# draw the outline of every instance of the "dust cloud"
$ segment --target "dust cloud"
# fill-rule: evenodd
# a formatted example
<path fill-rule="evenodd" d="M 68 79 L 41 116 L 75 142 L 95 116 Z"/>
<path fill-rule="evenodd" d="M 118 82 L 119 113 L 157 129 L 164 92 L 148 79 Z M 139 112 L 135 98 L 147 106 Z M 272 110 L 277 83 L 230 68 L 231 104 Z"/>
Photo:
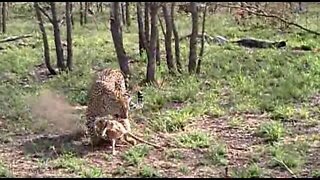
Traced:
<path fill-rule="evenodd" d="M 81 128 L 80 123 L 80 112 L 76 112 L 74 107 L 69 104 L 65 98 L 50 90 L 41 91 L 39 96 L 30 99 L 31 111 L 33 119 L 33 128 L 42 130 L 47 132 L 56 133 L 60 133 L 73 132 Z"/>

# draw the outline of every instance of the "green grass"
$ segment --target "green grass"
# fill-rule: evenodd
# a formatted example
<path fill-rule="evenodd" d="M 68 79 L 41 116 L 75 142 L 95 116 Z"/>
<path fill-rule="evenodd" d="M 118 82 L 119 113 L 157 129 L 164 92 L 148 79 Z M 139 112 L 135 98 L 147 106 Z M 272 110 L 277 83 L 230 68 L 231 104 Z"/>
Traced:
<path fill-rule="evenodd" d="M 187 174 L 191 171 L 190 170 L 188 166 L 183 165 L 179 167 L 179 171 L 184 174 L 186 175 Z"/>
<path fill-rule="evenodd" d="M 227 147 L 222 143 L 216 143 L 210 146 L 206 155 L 206 159 L 208 159 L 212 164 L 216 165 L 220 165 L 224 166 L 228 164 L 227 149 Z"/>
<path fill-rule="evenodd" d="M 123 176 L 127 174 L 127 169 L 125 167 L 121 166 L 120 166 L 118 167 L 117 167 L 115 171 L 114 170 L 113 175 L 118 175 Z"/>
<path fill-rule="evenodd" d="M 86 170 L 81 171 L 80 176 L 82 178 L 96 178 L 107 177 L 103 174 L 102 169 L 95 167 L 91 167 L 93 168 L 84 169 Z"/>
<path fill-rule="evenodd" d="M 83 159 L 75 157 L 74 154 L 63 154 L 63 155 L 54 161 L 53 162 L 53 168 L 60 168 L 64 169 L 68 172 L 70 173 L 74 173 L 81 177 L 86 178 L 90 178 L 103 177 L 105 176 L 102 170 L 102 169 L 88 165 Z"/>
<path fill-rule="evenodd" d="M 185 147 L 194 148 L 202 148 L 209 147 L 211 139 L 210 135 L 209 135 L 206 133 L 201 132 L 197 131 L 193 131 L 195 132 L 186 133 L 188 134 L 183 134 L 177 137 L 176 139 L 178 142 L 180 144 Z"/>
<path fill-rule="evenodd" d="M 10 178 L 14 177 L 11 171 L 2 163 L 0 163 L 0 177 L 5 178 Z"/>
<path fill-rule="evenodd" d="M 129 165 L 133 165 L 135 166 L 139 164 L 143 159 L 144 157 L 148 155 L 149 151 L 150 150 L 148 146 L 143 145 L 139 145 L 131 148 L 124 154 L 123 153 L 123 158 Z"/>
<path fill-rule="evenodd" d="M 160 174 L 152 167 L 148 165 L 142 165 L 144 166 L 140 167 L 140 169 L 138 173 L 139 176 L 143 178 L 159 177 L 160 177 Z"/>
<path fill-rule="evenodd" d="M 312 172 L 312 177 L 315 178 L 319 178 L 320 176 L 320 170 L 315 170 L 313 171 Z"/>
<path fill-rule="evenodd" d="M 181 109 L 183 110 L 169 110 L 164 113 L 165 114 L 160 114 L 152 119 L 151 120 L 150 122 L 151 128 L 152 126 L 155 131 L 170 132 L 176 132 L 183 129 L 187 124 L 193 116 L 193 112 L 191 110 L 185 109 Z"/>
<path fill-rule="evenodd" d="M 228 122 L 231 127 L 237 127 L 241 126 L 242 122 L 243 124 L 243 119 L 240 117 L 234 117 Z"/>
<path fill-rule="evenodd" d="M 266 139 L 266 140 L 271 142 L 278 141 L 282 138 L 283 138 L 286 132 L 285 131 L 284 127 L 282 123 L 277 121 L 273 121 L 271 122 L 267 122 L 260 125 L 260 128 L 258 133 Z"/>
<path fill-rule="evenodd" d="M 304 142 L 297 142 L 296 144 L 292 144 L 286 145 L 277 144 L 274 146 L 270 147 L 270 151 L 272 156 L 272 159 L 270 163 L 271 166 L 278 166 L 285 170 L 286 170 L 286 166 L 291 169 L 295 171 L 299 171 L 305 162 L 306 158 L 305 160 L 307 154 L 306 153 L 308 149 L 308 145 Z"/>
<path fill-rule="evenodd" d="M 64 168 L 69 170 L 67 171 L 71 171 L 73 172 L 78 171 L 80 170 L 82 165 L 84 165 L 84 161 L 78 158 L 77 158 L 72 154 L 65 154 L 62 156 L 54 162 L 54 166 L 57 168 Z"/>
<path fill-rule="evenodd" d="M 252 164 L 247 167 L 237 169 L 233 171 L 232 172 L 232 177 L 235 178 L 259 178 L 263 177 L 263 169 L 262 169 L 256 164 Z"/>
<path fill-rule="evenodd" d="M 165 152 L 165 155 L 166 159 L 183 159 L 184 157 L 183 153 L 178 150 L 169 150 Z"/>

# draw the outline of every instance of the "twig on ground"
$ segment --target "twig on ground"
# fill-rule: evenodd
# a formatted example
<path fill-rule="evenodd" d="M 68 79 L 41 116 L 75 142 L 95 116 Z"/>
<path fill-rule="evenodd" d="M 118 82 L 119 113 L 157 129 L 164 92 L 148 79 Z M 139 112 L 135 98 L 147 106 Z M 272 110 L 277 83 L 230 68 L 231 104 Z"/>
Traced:
<path fill-rule="evenodd" d="M 292 178 L 298 178 L 296 176 L 290 168 L 282 161 L 277 159 L 278 158 L 273 158 L 273 159 L 282 165 L 284 166 L 282 167 L 285 167 L 288 172 L 294 177 Z"/>

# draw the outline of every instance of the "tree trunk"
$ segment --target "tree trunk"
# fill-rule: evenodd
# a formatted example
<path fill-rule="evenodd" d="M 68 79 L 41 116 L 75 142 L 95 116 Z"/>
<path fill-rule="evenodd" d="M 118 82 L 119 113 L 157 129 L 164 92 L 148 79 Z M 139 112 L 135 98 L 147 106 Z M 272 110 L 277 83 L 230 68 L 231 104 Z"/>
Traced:
<path fill-rule="evenodd" d="M 125 4 L 122 2 L 120 3 L 121 7 L 121 18 L 124 26 L 126 26 L 125 10 Z"/>
<path fill-rule="evenodd" d="M 99 2 L 96 2 L 96 8 L 98 10 L 96 10 L 98 14 L 100 11 L 99 6 Z"/>
<path fill-rule="evenodd" d="M 156 52 L 157 34 L 157 17 L 158 7 L 158 3 L 154 2 L 151 2 L 150 4 L 151 26 L 151 31 L 150 44 L 149 48 L 150 48 L 148 52 L 149 54 L 147 68 L 147 77 L 146 81 L 149 82 L 155 82 L 155 73 L 156 61 L 155 63 L 156 57 Z"/>
<path fill-rule="evenodd" d="M 112 2 L 111 9 L 110 24 L 112 37 L 118 60 L 121 71 L 126 75 L 124 76 L 128 77 L 130 75 L 129 62 L 128 57 L 127 57 L 124 49 L 122 36 L 121 25 L 120 12 L 119 14 L 120 9 L 120 5 L 119 2 Z"/>
<path fill-rule="evenodd" d="M 7 13 L 6 10 L 7 12 L 6 7 L 6 2 L 2 2 L 2 32 L 3 34 L 6 33 L 6 25 Z"/>
<path fill-rule="evenodd" d="M 84 16 L 83 9 L 83 5 L 81 1 L 80 4 L 80 25 L 83 26 L 84 22 L 83 23 Z"/>
<path fill-rule="evenodd" d="M 196 2 L 192 2 L 191 1 L 190 6 L 192 17 L 192 31 L 190 39 L 190 44 L 189 59 L 188 70 L 190 74 L 194 72 L 196 67 L 197 57 L 197 45 L 198 27 L 198 14 Z"/>
<path fill-rule="evenodd" d="M 2 33 L 2 4 L 1 2 L 0 11 L 0 30 Z"/>
<path fill-rule="evenodd" d="M 130 27 L 131 23 L 130 14 L 130 2 L 125 2 L 126 4 L 125 3 L 126 15 L 125 13 L 126 17 L 124 18 L 126 18 L 126 22 L 128 27 Z"/>
<path fill-rule="evenodd" d="M 72 45 L 73 47 L 72 40 L 72 29 L 71 12 L 71 2 L 66 2 L 66 20 L 67 38 L 67 66 L 70 72 L 71 70 L 72 72 L 73 58 L 73 54 Z"/>
<path fill-rule="evenodd" d="M 204 39 L 205 27 L 205 23 L 207 11 L 207 5 L 206 3 L 205 8 L 203 12 L 202 30 L 201 43 L 200 53 L 197 66 L 196 73 L 199 74 L 201 69 L 201 61 L 203 57 L 204 49 Z"/>
<path fill-rule="evenodd" d="M 85 2 L 84 16 L 84 24 L 87 24 L 87 20 L 88 8 L 88 2 Z"/>
<path fill-rule="evenodd" d="M 164 16 L 166 29 L 165 38 L 165 43 L 166 55 L 167 65 L 170 73 L 174 73 L 175 71 L 175 67 L 173 62 L 172 47 L 172 40 L 171 42 L 172 36 L 172 21 L 170 17 L 171 17 L 168 11 L 167 4 L 164 3 L 162 7 L 163 12 Z"/>
<path fill-rule="evenodd" d="M 41 13 L 39 7 L 38 2 L 34 2 L 34 6 L 36 14 L 36 16 L 38 23 L 42 36 L 44 52 L 44 58 L 45 64 L 50 73 L 50 74 L 55 75 L 57 75 L 56 74 L 55 70 L 51 67 L 50 60 L 50 54 L 48 41 L 47 36 L 41 15 Z"/>
<path fill-rule="evenodd" d="M 150 29 L 149 16 L 150 12 L 149 11 L 149 2 L 145 2 L 145 13 L 144 11 L 145 20 L 144 18 L 145 22 L 144 25 L 145 29 L 144 34 L 145 32 L 145 37 L 147 44 L 146 42 L 145 46 L 147 49 L 150 43 Z"/>
<path fill-rule="evenodd" d="M 175 44 L 175 58 L 177 66 L 177 69 L 180 74 L 182 71 L 182 66 L 180 60 L 180 44 L 179 37 L 177 29 L 175 25 L 174 18 L 174 12 L 175 2 L 173 2 L 171 8 L 171 14 L 172 26 L 174 38 Z"/>
<path fill-rule="evenodd" d="M 300 13 L 303 9 L 302 6 L 302 2 L 298 2 L 299 9 Z"/>
<path fill-rule="evenodd" d="M 12 4 L 11 6 L 12 2 L 6 2 L 6 20 L 8 20 L 9 16 L 9 10 L 12 6 Z"/>
<path fill-rule="evenodd" d="M 55 2 L 50 2 L 52 17 L 53 24 L 54 38 L 56 50 L 57 60 L 57 67 L 59 68 L 59 72 L 60 71 L 65 69 L 64 60 L 63 51 L 61 42 L 60 31 L 59 25 L 58 23 Z"/>
<path fill-rule="evenodd" d="M 104 3 L 100 2 L 100 11 L 102 14 L 103 10 L 103 4 Z"/>
<path fill-rule="evenodd" d="M 156 52 L 156 62 L 159 67 L 161 63 L 160 60 L 161 62 L 160 49 L 160 44 L 159 31 L 157 27 L 157 37 Z"/>
<path fill-rule="evenodd" d="M 166 36 L 165 30 L 160 16 L 158 14 L 158 18 L 161 29 L 164 37 Z"/>
<path fill-rule="evenodd" d="M 73 4 L 71 1 L 70 5 L 70 9 L 71 19 L 72 29 L 74 27 L 74 23 L 73 10 Z"/>
<path fill-rule="evenodd" d="M 142 3 L 141 2 L 137 2 L 137 20 L 138 24 L 139 38 L 139 53 L 141 57 L 144 50 L 146 51 L 147 50 L 146 47 L 146 40 L 144 31 L 143 20 L 142 6 Z"/>

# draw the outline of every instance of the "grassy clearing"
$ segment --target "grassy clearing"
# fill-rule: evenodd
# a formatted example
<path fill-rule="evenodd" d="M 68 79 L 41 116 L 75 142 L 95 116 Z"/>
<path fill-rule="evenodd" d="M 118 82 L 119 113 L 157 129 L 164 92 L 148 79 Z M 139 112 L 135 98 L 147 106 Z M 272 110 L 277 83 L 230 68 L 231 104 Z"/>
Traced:
<path fill-rule="evenodd" d="M 158 163 L 164 160 L 174 167 L 178 162 L 184 165 L 171 169 L 181 174 L 199 177 L 202 171 L 196 168 L 192 154 L 194 149 L 204 149 L 205 165 L 213 169 L 207 174 L 229 165 L 233 160 L 228 157 L 236 154 L 226 141 L 216 142 L 225 134 L 219 134 L 221 130 L 236 129 L 240 132 L 233 142 L 237 142 L 248 134 L 247 129 L 255 135 L 264 139 L 258 150 L 251 153 L 254 162 L 241 162 L 241 167 L 231 167 L 233 177 L 268 177 L 286 174 L 288 166 L 297 176 L 319 177 L 319 164 L 313 159 L 307 158 L 311 145 L 320 140 L 314 134 L 319 128 L 319 107 L 311 104 L 310 100 L 320 91 L 320 53 L 305 52 L 300 55 L 289 50 L 263 49 L 250 50 L 231 44 L 221 46 L 206 44 L 202 67 L 202 73 L 198 76 L 189 76 L 187 72 L 175 77 L 169 77 L 165 59 L 162 59 L 161 66 L 157 67 L 157 79 L 164 81 L 162 87 L 143 86 L 145 105 L 143 110 L 134 112 L 132 116 L 144 117 L 141 122 L 152 129 L 150 137 L 164 132 L 174 139 L 175 143 L 184 147 L 189 151 L 166 149 L 159 158 L 154 154 L 155 150 L 143 145 L 138 145 L 120 153 L 118 157 L 100 156 L 107 163 L 118 160 L 123 163 L 118 166 L 108 164 L 104 166 L 88 164 L 87 159 L 68 154 L 67 150 L 57 159 L 49 159 L 48 163 L 53 172 L 63 170 L 61 176 L 86 177 L 126 176 L 153 177 L 165 177 L 167 172 Z M 42 47 L 41 36 L 30 7 L 17 7 L 11 12 L 7 28 L 9 33 L 0 37 L 32 33 L 33 38 L 22 40 L 27 44 L 32 44 L 34 48 L 30 46 L 16 47 L 15 43 L 5 43 L 6 49 L 0 52 L 0 122 L 6 125 L 0 137 L 4 147 L 8 147 L 5 143 L 14 142 L 14 133 L 30 132 L 45 133 L 48 128 L 47 121 L 35 121 L 31 109 L 30 100 L 40 95 L 43 90 L 48 89 L 66 97 L 69 104 L 76 105 L 85 105 L 87 100 L 87 90 L 94 72 L 93 67 L 106 67 L 119 68 L 110 33 L 105 24 L 108 18 L 107 12 L 98 16 L 99 29 L 97 30 L 90 16 L 87 25 L 79 27 L 79 15 L 75 13 L 74 42 L 74 71 L 68 74 L 62 74 L 39 84 L 31 74 L 35 65 L 42 63 Z M 286 40 L 289 46 L 309 45 L 315 48 L 320 47 L 319 38 L 295 28 L 288 29 L 288 33 L 280 33 L 269 25 L 254 29 L 253 25 L 246 27 L 238 27 L 229 14 L 215 14 L 207 17 L 206 31 L 210 36 L 223 35 L 232 40 L 248 36 L 273 40 Z M 128 55 L 139 61 L 131 65 L 133 75 L 132 84 L 138 83 L 145 77 L 146 67 L 146 56 L 140 58 L 138 54 L 138 36 L 136 26 L 132 25 L 123 35 L 125 48 Z M 179 15 L 176 21 L 181 37 L 191 32 L 191 17 Z M 296 18 L 298 23 L 319 32 L 319 27 L 315 25 L 318 21 L 311 10 L 308 19 L 309 24 L 305 24 L 305 14 Z M 256 121 L 258 125 L 253 127 L 249 118 L 235 115 L 236 114 L 266 114 L 270 119 Z M 181 41 L 181 55 L 183 67 L 187 67 L 189 48 L 188 41 Z M 194 130 L 187 125 L 206 123 L 202 116 L 219 119 L 226 118 L 223 125 L 214 120 Z M 52 63 L 55 64 L 55 55 L 52 28 L 47 24 Z M 11 159 L 7 159 L 0 167 L 0 175 L 6 177 L 13 175 L 8 169 Z M 294 139 L 300 134 L 307 136 L 294 146 L 285 140 Z M 156 158 L 153 164 L 144 162 L 149 158 Z M 62 26 L 63 41 L 65 39 L 65 26 Z M 303 170 L 308 171 L 308 175 L 302 175 Z M 308 168 L 305 164 L 312 164 L 312 169 Z M 238 156 L 246 156 L 237 151 Z M 16 17 L 22 14 L 26 17 Z M 320 8 L 315 6 L 312 10 Z M 168 176 L 176 173 L 170 172 Z M 296 122 L 295 126 L 289 125 Z M 249 152 L 250 147 L 245 147 Z"/>

